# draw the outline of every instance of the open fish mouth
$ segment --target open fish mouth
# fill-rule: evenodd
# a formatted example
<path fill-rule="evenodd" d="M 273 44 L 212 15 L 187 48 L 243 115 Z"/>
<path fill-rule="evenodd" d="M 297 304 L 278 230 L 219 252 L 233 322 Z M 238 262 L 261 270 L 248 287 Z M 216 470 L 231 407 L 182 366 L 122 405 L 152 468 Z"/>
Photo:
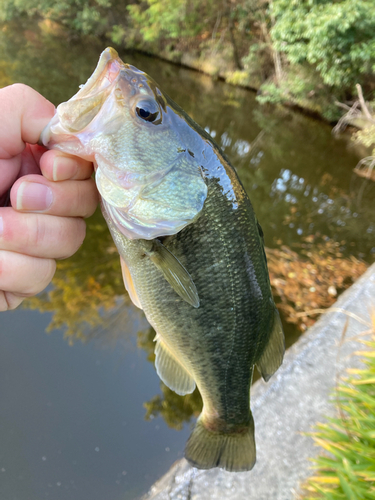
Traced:
<path fill-rule="evenodd" d="M 72 134 L 80 134 L 81 143 L 88 126 L 100 115 L 108 125 L 108 120 L 102 115 L 113 116 L 114 101 L 118 104 L 130 99 L 135 92 L 134 84 L 137 80 L 136 76 L 143 73 L 131 65 L 123 63 L 114 48 L 107 48 L 102 53 L 94 71 L 86 83 L 80 86 L 80 90 L 68 101 L 60 104 L 57 109 L 55 116 L 46 129 L 42 132 L 41 141 L 50 148 L 54 143 L 53 134 L 65 135 Z M 93 132 L 97 132 L 97 127 L 93 126 L 91 130 L 86 132 L 91 136 Z M 103 119 L 99 125 L 103 127 Z"/>
<path fill-rule="evenodd" d="M 78 132 L 83 130 L 97 116 L 106 100 L 115 86 L 121 70 L 121 62 L 113 49 L 106 49 L 102 54 L 95 70 L 93 74 L 88 81 L 71 100 L 59 106 L 59 115 L 61 124 L 70 132 Z"/>
<path fill-rule="evenodd" d="M 125 63 L 120 59 L 117 52 L 112 48 L 107 48 L 102 52 L 97 65 L 93 73 L 89 79 L 71 99 L 58 107 L 58 112 L 60 120 L 64 127 L 71 132 L 78 132 L 83 130 L 98 115 L 105 103 L 107 103 L 110 96 L 120 105 L 125 102 L 130 102 L 135 99 L 137 95 L 141 97 L 145 94 L 148 95 L 151 93 L 148 87 L 148 80 L 145 74 L 133 66 Z"/>
<path fill-rule="evenodd" d="M 79 156 L 93 162 L 96 170 L 96 183 L 102 198 L 103 210 L 107 211 L 119 231 L 130 239 L 148 239 L 175 234 L 193 221 L 202 209 L 207 195 L 207 187 L 203 178 L 200 166 L 187 148 L 176 124 L 176 113 L 168 105 L 167 100 L 156 84 L 148 75 L 129 64 L 123 63 L 114 49 L 108 47 L 101 55 L 93 74 L 70 100 L 59 105 L 55 115 L 42 133 L 41 140 L 46 147 Z"/>
<path fill-rule="evenodd" d="M 111 87 L 117 78 L 122 67 L 125 66 L 118 56 L 117 52 L 112 48 L 106 48 L 101 54 L 97 65 L 93 73 L 86 83 L 86 84 L 80 86 L 80 90 L 72 98 L 83 98 L 97 93 Z"/>

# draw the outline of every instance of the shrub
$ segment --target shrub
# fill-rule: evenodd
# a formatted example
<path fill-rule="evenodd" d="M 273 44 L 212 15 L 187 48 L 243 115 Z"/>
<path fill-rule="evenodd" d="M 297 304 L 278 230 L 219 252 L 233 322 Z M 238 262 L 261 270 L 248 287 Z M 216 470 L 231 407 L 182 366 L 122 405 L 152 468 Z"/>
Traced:
<path fill-rule="evenodd" d="M 319 424 L 316 432 L 313 436 L 316 444 L 330 454 L 320 456 L 314 460 L 317 474 L 309 479 L 306 486 L 307 493 L 303 500 L 321 499 L 326 500 L 339 500 L 344 499 L 357 500 L 373 500 L 375 496 L 375 335 L 371 341 L 361 340 L 367 349 L 356 353 L 363 360 L 364 368 L 353 368 L 348 370 L 349 375 L 338 388 L 337 395 L 338 416 L 329 420 L 327 424 Z M 375 314 L 372 313 L 372 332 L 375 333 Z"/>

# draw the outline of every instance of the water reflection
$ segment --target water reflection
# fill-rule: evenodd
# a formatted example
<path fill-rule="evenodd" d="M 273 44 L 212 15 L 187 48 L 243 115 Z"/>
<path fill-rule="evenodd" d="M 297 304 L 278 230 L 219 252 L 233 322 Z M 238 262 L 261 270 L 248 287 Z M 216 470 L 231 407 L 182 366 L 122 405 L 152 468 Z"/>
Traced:
<path fill-rule="evenodd" d="M 70 259 L 59 262 L 57 268 L 52 287 L 41 294 L 28 300 L 25 306 L 44 312 L 53 311 L 53 318 L 48 330 L 64 328 L 67 337 L 73 337 L 77 339 L 86 340 L 89 331 L 88 327 L 101 326 L 109 321 L 104 312 L 116 310 L 119 298 L 123 298 L 124 310 L 130 305 L 130 300 L 124 291 L 119 260 L 116 248 L 98 209 L 88 224 L 87 236 L 80 250 Z"/>
<path fill-rule="evenodd" d="M 216 139 L 237 170 L 243 184 L 251 199 L 265 234 L 266 245 L 278 249 L 285 245 L 300 253 L 302 239 L 319 233 L 338 243 L 342 257 L 354 255 L 371 263 L 375 254 L 374 236 L 375 226 L 374 207 L 375 183 L 351 173 L 358 160 L 354 150 L 349 149 L 345 140 L 332 137 L 329 126 L 283 109 L 259 108 L 253 94 L 212 80 L 206 76 L 139 55 L 119 51 L 124 60 L 141 68 L 157 79 L 163 89 Z M 49 330 L 62 330 L 70 341 L 80 339 L 90 345 L 98 342 L 103 346 L 113 346 L 130 338 L 137 331 L 137 343 L 149 361 L 153 363 L 154 333 L 147 324 L 141 312 L 132 305 L 124 290 L 117 252 L 99 211 L 88 221 L 87 238 L 79 252 L 69 260 L 59 262 L 53 286 L 44 293 L 26 302 L 24 307 L 50 313 Z M 97 41 L 90 39 L 78 42 L 56 39 L 47 24 L 43 24 L 39 32 L 31 27 L 29 21 L 27 26 L 4 27 L 0 33 L 0 87 L 18 81 L 32 86 L 56 104 L 71 97 L 91 73 L 104 46 Z M 198 391 L 182 399 L 161 383 L 161 391 L 157 395 L 158 380 L 151 393 L 137 395 L 146 408 L 146 418 L 156 420 L 160 414 L 171 428 L 178 429 L 200 412 L 201 403 Z M 296 329 L 287 329 L 290 343 L 296 334 Z M 137 464 L 143 464 L 144 458 L 140 450 Z M 151 483 L 139 481 L 144 489 Z M 133 498 L 130 491 L 127 498 Z"/>

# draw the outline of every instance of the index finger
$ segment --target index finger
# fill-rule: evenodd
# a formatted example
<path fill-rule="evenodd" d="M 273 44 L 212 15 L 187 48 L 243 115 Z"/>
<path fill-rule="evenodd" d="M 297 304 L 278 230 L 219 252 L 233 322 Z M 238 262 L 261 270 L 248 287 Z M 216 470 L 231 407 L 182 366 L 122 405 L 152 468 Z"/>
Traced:
<path fill-rule="evenodd" d="M 76 156 L 70 155 L 54 150 L 49 150 L 43 154 L 40 160 L 40 168 L 43 176 L 52 181 L 77 180 L 84 180 L 89 178 L 94 171 L 92 162 L 83 159 Z"/>
<path fill-rule="evenodd" d="M 10 159 L 22 153 L 26 143 L 36 144 L 42 131 L 54 114 L 54 105 L 33 89 L 23 84 L 15 84 L 10 86 L 0 89 L 0 108 L 2 111 L 0 125 L 0 159 Z"/>

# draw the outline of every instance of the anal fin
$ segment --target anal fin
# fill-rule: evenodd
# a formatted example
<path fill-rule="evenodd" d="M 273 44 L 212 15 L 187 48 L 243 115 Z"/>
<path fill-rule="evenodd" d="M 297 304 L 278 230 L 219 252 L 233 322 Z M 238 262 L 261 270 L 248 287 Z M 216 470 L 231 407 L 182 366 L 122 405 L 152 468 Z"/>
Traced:
<path fill-rule="evenodd" d="M 123 279 L 125 287 L 134 305 L 135 305 L 141 309 L 142 309 L 142 307 L 137 293 L 135 288 L 134 283 L 132 278 L 128 267 L 122 257 L 120 257 L 120 261 L 121 265 Z"/>
<path fill-rule="evenodd" d="M 285 350 L 285 342 L 283 330 L 279 314 L 275 307 L 273 326 L 268 344 L 267 345 L 256 365 L 264 380 L 267 382 L 274 373 L 275 373 L 282 363 Z"/>
<path fill-rule="evenodd" d="M 183 395 L 191 393 L 194 391 L 196 385 L 194 380 L 190 374 L 186 370 L 175 357 L 161 339 L 157 336 L 155 351 L 156 358 L 155 363 L 156 370 L 160 378 L 168 387 L 179 395 Z"/>

